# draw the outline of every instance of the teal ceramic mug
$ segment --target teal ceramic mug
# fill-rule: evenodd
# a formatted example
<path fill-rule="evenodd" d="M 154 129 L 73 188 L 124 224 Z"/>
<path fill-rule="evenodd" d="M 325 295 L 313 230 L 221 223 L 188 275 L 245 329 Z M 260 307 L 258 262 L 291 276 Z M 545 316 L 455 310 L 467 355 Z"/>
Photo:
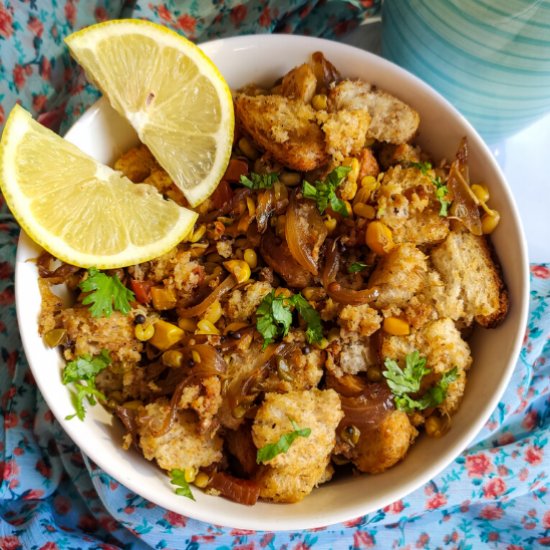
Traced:
<path fill-rule="evenodd" d="M 474 126 L 488 143 L 494 143 L 515 133 L 550 111 L 550 0 L 384 0 L 382 12 L 382 55 L 407 69 L 431 85 L 452 103 Z"/>

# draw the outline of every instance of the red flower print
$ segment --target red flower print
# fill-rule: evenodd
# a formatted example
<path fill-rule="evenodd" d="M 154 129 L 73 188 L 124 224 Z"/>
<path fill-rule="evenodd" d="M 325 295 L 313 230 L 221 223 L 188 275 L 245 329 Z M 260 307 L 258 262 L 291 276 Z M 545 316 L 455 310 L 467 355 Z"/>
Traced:
<path fill-rule="evenodd" d="M 177 19 L 177 23 L 182 30 L 187 33 L 194 34 L 196 25 L 196 19 L 189 14 L 185 14 Z"/>
<path fill-rule="evenodd" d="M 342 523 L 347 527 L 355 527 L 361 524 L 363 520 L 362 516 Z"/>
<path fill-rule="evenodd" d="M 233 546 L 233 550 L 254 550 L 255 545 L 253 541 L 249 543 L 240 545 Z M 298 543 L 298 545 L 293 549 L 296 550 L 309 550 L 309 546 L 303 543 Z"/>
<path fill-rule="evenodd" d="M 482 477 L 489 473 L 493 470 L 493 466 L 491 462 L 484 453 L 477 453 L 479 454 L 468 456 L 466 459 L 466 467 L 468 472 L 468 476 L 477 478 Z"/>
<path fill-rule="evenodd" d="M 10 412 L 5 415 L 4 422 L 5 427 L 9 429 L 15 427 L 18 423 L 18 419 L 17 415 L 13 412 Z"/>
<path fill-rule="evenodd" d="M 498 532 L 494 531 L 491 531 L 488 535 L 489 542 L 490 541 L 495 542 L 499 540 L 500 540 L 500 536 Z"/>
<path fill-rule="evenodd" d="M 47 97 L 43 94 L 38 94 L 34 95 L 33 93 L 33 102 L 32 100 L 33 109 L 38 113 L 44 110 L 47 101 Z"/>
<path fill-rule="evenodd" d="M 52 470 L 50 466 L 49 467 L 43 459 L 39 459 L 36 464 L 35 469 L 44 477 L 48 479 L 50 478 L 52 474 Z"/>
<path fill-rule="evenodd" d="M 108 14 L 105 8 L 101 6 L 96 8 L 94 13 L 96 21 L 101 22 L 106 21 L 108 18 Z"/>
<path fill-rule="evenodd" d="M 487 483 L 483 488 L 483 493 L 486 498 L 495 498 L 501 495 L 506 489 L 506 485 L 502 478 L 494 478 Z"/>
<path fill-rule="evenodd" d="M 246 17 L 247 13 L 247 9 L 245 5 L 239 4 L 232 9 L 230 13 L 230 18 L 232 22 L 235 26 L 239 26 Z"/>
<path fill-rule="evenodd" d="M 266 6 L 262 12 L 259 18 L 259 22 L 260 26 L 264 27 L 268 27 L 270 25 L 271 21 L 270 11 L 268 6 Z"/>
<path fill-rule="evenodd" d="M 166 521 L 172 526 L 177 527 L 185 527 L 187 523 L 187 518 L 181 515 L 171 511 L 167 511 L 163 516 Z"/>
<path fill-rule="evenodd" d="M 26 79 L 24 67 L 22 65 L 16 64 L 13 69 L 13 80 L 16 87 L 18 91 L 22 89 L 25 84 Z"/>
<path fill-rule="evenodd" d="M 24 449 L 20 447 L 15 447 L 13 451 L 13 452 L 16 456 L 20 456 L 24 454 Z"/>
<path fill-rule="evenodd" d="M 549 510 L 545 512 L 543 517 L 542 520 L 542 524 L 545 529 L 550 529 L 550 510 Z"/>
<path fill-rule="evenodd" d="M 447 503 L 447 499 L 445 495 L 441 493 L 435 493 L 433 497 L 427 501 L 426 505 L 426 509 L 436 509 L 446 504 Z"/>
<path fill-rule="evenodd" d="M 503 434 L 498 438 L 498 444 L 501 446 L 507 445 L 512 443 L 516 440 L 513 434 L 509 432 L 507 432 Z"/>
<path fill-rule="evenodd" d="M 24 500 L 28 500 L 39 499 L 44 495 L 44 491 L 42 490 L 36 489 L 32 489 L 25 493 L 23 497 Z"/>
<path fill-rule="evenodd" d="M 58 514 L 63 515 L 67 514 L 71 508 L 70 500 L 63 496 L 57 495 L 54 499 L 54 505 L 55 509 Z"/>
<path fill-rule="evenodd" d="M 513 544 L 506 546 L 506 550 L 525 550 L 523 546 Z"/>
<path fill-rule="evenodd" d="M 533 465 L 537 465 L 541 463 L 543 455 L 543 451 L 541 448 L 534 446 L 529 446 L 525 454 L 525 460 Z"/>
<path fill-rule="evenodd" d="M 460 506 L 460 511 L 463 513 L 465 513 L 469 511 L 470 506 L 470 502 L 471 501 L 467 500 L 463 502 L 462 502 Z"/>
<path fill-rule="evenodd" d="M 90 532 L 95 531 L 98 527 L 98 522 L 95 517 L 89 514 L 84 514 L 79 517 L 78 527 L 84 531 Z"/>
<path fill-rule="evenodd" d="M 531 431 L 537 426 L 538 422 L 538 415 L 537 411 L 533 410 L 531 410 L 525 414 L 525 416 L 522 422 L 522 426 L 525 430 L 530 431 Z"/>
<path fill-rule="evenodd" d="M 14 536 L 0 536 L 0 547 L 3 550 L 18 550 L 24 547 L 21 544 L 18 537 Z"/>
<path fill-rule="evenodd" d="M 504 513 L 503 509 L 497 506 L 492 505 L 488 505 L 483 507 L 479 515 L 482 519 L 491 520 L 500 519 Z"/>
<path fill-rule="evenodd" d="M 264 535 L 260 541 L 260 546 L 263 548 L 270 544 L 271 542 L 274 538 L 274 533 L 268 533 Z"/>
<path fill-rule="evenodd" d="M 44 29 L 43 24 L 39 19 L 31 15 L 27 24 L 28 29 L 36 36 L 41 37 Z"/>
<path fill-rule="evenodd" d="M 519 480 L 521 481 L 525 481 L 528 477 L 529 472 L 527 468 L 522 468 L 519 473 L 518 476 Z"/>
<path fill-rule="evenodd" d="M 499 465 L 497 468 L 498 475 L 502 477 L 506 476 L 510 474 L 510 470 L 505 466 L 503 465 Z"/>
<path fill-rule="evenodd" d="M 10 38 L 13 33 L 12 20 L 12 16 L 3 3 L 0 6 L 0 35 L 6 39 Z"/>
<path fill-rule="evenodd" d="M 354 534 L 354 541 L 353 548 L 356 549 L 370 548 L 374 547 L 374 541 L 372 537 L 368 532 L 362 531 L 356 531 Z"/>
<path fill-rule="evenodd" d="M 65 4 L 64 11 L 65 17 L 71 27 L 74 27 L 76 21 L 77 11 L 76 13 L 76 8 L 73 3 L 73 0 L 68 0 Z"/>
<path fill-rule="evenodd" d="M 99 521 L 101 527 L 108 532 L 112 532 L 114 531 L 118 528 L 118 524 L 115 519 L 109 516 L 104 516 L 106 517 L 102 517 Z"/>
<path fill-rule="evenodd" d="M 387 513 L 397 514 L 403 511 L 404 507 L 402 500 L 398 500 L 383 508 L 383 511 Z"/>
<path fill-rule="evenodd" d="M 5 121 L 5 113 L 4 109 L 2 105 L 0 105 L 0 125 L 2 125 Z"/>
<path fill-rule="evenodd" d="M 47 543 L 42 546 L 41 546 L 39 550 L 59 550 L 59 548 L 56 543 L 52 542 L 47 542 Z"/>
<path fill-rule="evenodd" d="M 131 506 L 126 506 L 123 511 L 127 514 L 130 515 L 134 513 L 135 509 L 135 507 Z"/>
<path fill-rule="evenodd" d="M 49 81 L 51 77 L 51 65 L 50 61 L 46 56 L 42 56 L 40 62 L 39 69 L 39 73 L 45 81 Z"/>
<path fill-rule="evenodd" d="M 430 536 L 426 533 L 421 533 L 415 545 L 417 549 L 418 548 L 426 548 L 430 540 Z"/>
<path fill-rule="evenodd" d="M 531 273 L 532 273 L 534 277 L 542 279 L 549 279 L 550 277 L 550 270 L 548 267 L 541 265 L 535 265 L 531 267 Z"/>
<path fill-rule="evenodd" d="M 168 22 L 172 21 L 172 16 L 170 12 L 165 5 L 162 5 L 157 7 L 157 15 L 162 19 Z M 150 3 L 150 7 L 152 8 L 152 6 Z"/>
<path fill-rule="evenodd" d="M 19 466 L 18 465 L 14 460 L 10 460 L 4 464 L 3 477 L 3 479 L 7 480 L 14 476 L 18 475 L 20 472 Z"/>

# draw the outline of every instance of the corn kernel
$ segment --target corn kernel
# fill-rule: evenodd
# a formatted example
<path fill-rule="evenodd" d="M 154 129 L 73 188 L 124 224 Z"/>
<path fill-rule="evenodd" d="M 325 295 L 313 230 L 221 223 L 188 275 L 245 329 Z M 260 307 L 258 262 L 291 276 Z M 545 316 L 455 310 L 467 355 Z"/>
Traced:
<path fill-rule="evenodd" d="M 219 335 L 220 331 L 216 328 L 214 324 L 204 318 L 197 323 L 197 330 L 194 334 L 213 335 Z"/>
<path fill-rule="evenodd" d="M 206 310 L 202 318 L 214 324 L 217 323 L 221 317 L 223 312 L 219 300 L 214 301 Z"/>
<path fill-rule="evenodd" d="M 134 334 L 137 339 L 141 341 L 146 341 L 150 340 L 153 336 L 155 331 L 153 324 L 146 323 L 140 324 L 135 326 L 134 330 Z"/>
<path fill-rule="evenodd" d="M 410 325 L 405 321 L 397 317 L 386 317 L 383 322 L 383 330 L 387 333 L 396 336 L 402 336 L 410 334 Z"/>
<path fill-rule="evenodd" d="M 315 301 L 320 300 L 326 297 L 326 291 L 321 287 L 307 287 L 302 290 L 302 295 L 308 300 Z"/>
<path fill-rule="evenodd" d="M 178 326 L 182 329 L 189 332 L 194 332 L 196 329 L 196 322 L 191 319 L 187 318 L 180 318 L 178 321 Z"/>
<path fill-rule="evenodd" d="M 489 200 L 490 196 L 489 192 L 486 186 L 481 184 L 475 184 L 471 185 L 471 190 L 481 203 L 485 203 Z"/>
<path fill-rule="evenodd" d="M 183 359 L 183 355 L 180 351 L 174 350 L 167 350 L 162 355 L 162 363 L 168 367 L 177 368 L 181 366 Z"/>
<path fill-rule="evenodd" d="M 195 467 L 185 468 L 185 479 L 188 483 L 192 483 L 195 479 L 197 474 L 197 468 Z"/>
<path fill-rule="evenodd" d="M 251 267 L 246 261 L 242 260 L 231 260 L 224 262 L 224 266 L 235 278 L 239 283 L 244 283 L 250 279 L 251 271 Z"/>
<path fill-rule="evenodd" d="M 193 483 L 196 487 L 201 488 L 201 489 L 206 488 L 210 481 L 210 477 L 206 473 L 202 472 L 199 472 L 195 478 Z"/>
<path fill-rule="evenodd" d="M 199 353 L 195 350 L 192 350 L 191 353 L 192 359 L 196 364 L 200 364 L 201 362 L 201 357 Z"/>
<path fill-rule="evenodd" d="M 195 243 L 199 241 L 204 235 L 206 231 L 206 225 L 202 223 L 199 227 L 194 230 L 189 240 L 191 243 Z"/>
<path fill-rule="evenodd" d="M 159 287 L 151 287 L 151 296 L 154 308 L 159 311 L 171 309 L 175 307 L 177 303 L 177 299 L 175 293 L 171 288 Z"/>
<path fill-rule="evenodd" d="M 347 180 L 349 181 L 356 182 L 358 177 L 360 168 L 360 164 L 358 159 L 354 157 L 347 157 L 342 163 L 342 165 L 351 167 L 350 171 L 347 175 Z"/>
<path fill-rule="evenodd" d="M 259 157 L 259 153 L 257 149 L 253 146 L 249 139 L 244 137 L 239 140 L 238 144 L 239 148 L 246 157 L 251 160 L 255 160 Z"/>
<path fill-rule="evenodd" d="M 372 192 L 371 190 L 364 187 L 360 187 L 357 192 L 353 200 L 354 204 L 361 203 L 367 203 L 370 199 Z"/>
<path fill-rule="evenodd" d="M 154 333 L 150 339 L 149 342 L 157 348 L 163 351 L 168 349 L 175 344 L 180 341 L 184 334 L 182 329 L 175 325 L 159 319 L 153 326 L 154 330 Z M 142 324 L 137 326 L 143 326 Z"/>
<path fill-rule="evenodd" d="M 483 234 L 489 234 L 493 232 L 496 228 L 500 220 L 500 216 L 499 212 L 495 210 L 491 210 L 491 213 L 486 213 L 482 216 L 481 221 L 481 225 Z"/>
<path fill-rule="evenodd" d="M 65 329 L 57 328 L 58 329 L 53 329 L 44 334 L 43 339 L 46 346 L 50 348 L 54 348 L 61 344 L 65 340 L 67 332 Z"/>
<path fill-rule="evenodd" d="M 249 248 L 248 248 L 246 249 L 245 249 L 243 257 L 244 261 L 248 264 L 251 269 L 255 269 L 257 266 L 257 254 L 253 249 Z"/>
<path fill-rule="evenodd" d="M 254 217 L 256 212 L 256 207 L 254 201 L 251 197 L 247 197 L 246 200 L 247 207 L 248 211 L 250 217 Z"/>
<path fill-rule="evenodd" d="M 364 176 L 361 180 L 361 187 L 367 190 L 371 193 L 377 189 L 379 185 L 379 180 L 373 176 Z"/>
<path fill-rule="evenodd" d="M 324 221 L 325 226 L 329 232 L 330 233 L 332 233 L 336 228 L 337 224 L 337 220 L 330 216 L 326 216 L 328 217 Z"/>
<path fill-rule="evenodd" d="M 353 206 L 353 210 L 356 215 L 365 218 L 370 219 L 374 219 L 376 212 L 373 206 L 362 203 L 358 203 Z"/>
<path fill-rule="evenodd" d="M 279 177 L 280 181 L 287 186 L 294 186 L 298 185 L 301 181 L 301 179 L 302 179 L 300 174 L 296 172 L 283 172 Z"/>
<path fill-rule="evenodd" d="M 285 298 L 289 298 L 292 296 L 292 292 L 287 288 L 283 287 L 278 287 L 275 291 L 275 295 L 276 297 L 280 296 L 284 296 Z"/>
<path fill-rule="evenodd" d="M 366 243 L 377 255 L 384 255 L 390 252 L 394 246 L 393 237 L 392 233 L 389 227 L 382 222 L 378 221 L 374 221 L 369 223 L 366 230 Z"/>
<path fill-rule="evenodd" d="M 327 96 L 324 94 L 317 94 L 313 96 L 312 101 L 312 105 L 314 109 L 318 111 L 321 110 L 326 110 L 327 108 Z"/>
<path fill-rule="evenodd" d="M 318 349 L 323 350 L 327 348 L 329 344 L 329 342 L 327 338 L 322 338 L 319 342 L 315 344 L 315 345 Z"/>

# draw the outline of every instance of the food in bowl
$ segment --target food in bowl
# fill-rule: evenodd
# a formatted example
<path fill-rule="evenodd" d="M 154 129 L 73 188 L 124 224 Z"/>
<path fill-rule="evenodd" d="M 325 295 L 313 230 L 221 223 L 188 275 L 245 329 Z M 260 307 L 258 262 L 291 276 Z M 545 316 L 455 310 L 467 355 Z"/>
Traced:
<path fill-rule="evenodd" d="M 426 152 L 412 144 L 420 119 L 414 108 L 360 80 L 346 79 L 318 52 L 267 90 L 251 84 L 235 94 L 237 125 L 233 155 L 225 175 L 212 196 L 197 208 L 200 218 L 189 241 L 153 261 L 108 272 L 55 264 L 47 253 L 38 260 L 43 301 L 39 330 L 50 345 L 61 345 L 67 363 L 62 377 L 75 393 L 76 416 L 84 417 L 87 397 L 100 400 L 126 426 L 125 447 L 133 446 L 169 473 L 180 494 L 192 496 L 188 483 L 247 505 L 258 501 L 297 502 L 339 472 L 382 473 L 404 459 L 420 431 L 437 438 L 450 428 L 452 416 L 459 408 L 472 358 L 465 337 L 474 325 L 496 327 L 508 313 L 508 299 L 499 266 L 487 236 L 498 224 L 498 213 L 487 206 L 489 191 L 480 184 L 469 185 L 467 141 L 459 143 L 456 159 L 434 165 Z M 114 165 L 132 180 L 150 183 L 170 198 L 185 205 L 185 199 L 147 149 L 140 145 L 123 154 Z M 75 302 L 65 307 L 48 287 L 64 282 L 74 293 Z"/>

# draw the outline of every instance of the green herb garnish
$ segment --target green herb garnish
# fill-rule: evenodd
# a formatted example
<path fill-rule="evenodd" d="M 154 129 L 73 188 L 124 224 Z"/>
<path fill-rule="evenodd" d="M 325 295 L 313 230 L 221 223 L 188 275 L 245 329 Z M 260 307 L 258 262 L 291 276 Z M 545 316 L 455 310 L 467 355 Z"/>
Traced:
<path fill-rule="evenodd" d="M 315 310 L 300 293 L 289 297 L 282 295 L 276 297 L 273 289 L 268 295 L 266 295 L 256 310 L 256 327 L 265 340 L 263 346 L 264 350 L 274 339 L 285 337 L 288 333 L 292 322 L 292 313 L 291 308 L 294 306 L 307 325 L 306 333 L 306 337 L 309 343 L 316 343 L 322 339 L 322 326 L 319 314 Z"/>
<path fill-rule="evenodd" d="M 360 272 L 364 270 L 368 267 L 368 264 L 367 264 L 360 262 L 353 262 L 348 268 L 348 273 L 352 274 Z"/>
<path fill-rule="evenodd" d="M 258 464 L 267 462 L 276 456 L 282 453 L 286 453 L 294 441 L 299 437 L 309 437 L 311 433 L 311 428 L 299 428 L 293 419 L 289 419 L 294 431 L 283 434 L 277 442 L 272 444 L 268 444 L 258 449 L 256 460 Z"/>
<path fill-rule="evenodd" d="M 278 173 L 272 172 L 274 173 L 260 174 L 251 171 L 248 177 L 244 175 L 240 175 L 240 183 L 246 187 L 253 190 L 263 189 L 267 189 L 272 188 L 275 182 L 278 181 L 279 177 Z"/>
<path fill-rule="evenodd" d="M 92 317 L 110 316 L 114 309 L 126 315 L 131 309 L 130 302 L 135 299 L 134 293 L 124 286 L 117 276 L 109 276 L 95 268 L 88 269 L 88 277 L 79 284 L 79 288 L 84 292 L 90 293 L 81 301 L 85 305 L 93 304 L 90 309 Z"/>
<path fill-rule="evenodd" d="M 105 396 L 95 388 L 95 377 L 111 363 L 111 359 L 107 350 L 102 350 L 100 356 L 83 355 L 74 360 L 67 363 L 64 368 L 62 374 L 62 382 L 66 385 L 73 383 L 75 391 L 71 391 L 71 400 L 75 409 L 76 413 L 65 418 L 69 420 L 76 416 L 83 421 L 86 413 L 83 399 L 87 399 L 90 405 L 95 405 L 95 398 L 105 400 Z"/>
<path fill-rule="evenodd" d="M 429 177 L 436 188 L 435 195 L 440 204 L 440 208 L 439 215 L 443 217 L 448 216 L 448 210 L 452 201 L 446 199 L 449 193 L 448 187 L 446 185 L 439 176 L 432 177 L 429 173 L 432 169 L 431 163 L 427 162 L 412 162 L 409 166 L 417 168 L 425 175 Z"/>
<path fill-rule="evenodd" d="M 179 487 L 174 491 L 177 495 L 186 497 L 192 500 L 195 500 L 191 490 L 185 476 L 185 470 L 179 469 L 174 469 L 169 472 L 170 478 L 171 483 Z"/>
<path fill-rule="evenodd" d="M 428 389 L 420 399 L 412 399 L 409 394 L 414 394 L 420 390 L 422 378 L 431 371 L 426 366 L 426 359 L 420 356 L 417 350 L 405 356 L 405 368 L 401 369 L 395 360 L 387 358 L 384 363 L 386 369 L 383 373 L 394 396 L 394 400 L 397 408 L 406 412 L 411 412 L 416 409 L 420 410 L 439 405 L 445 398 L 447 389 L 450 383 L 457 379 L 458 371 L 456 367 L 444 374 L 436 385 Z"/>
<path fill-rule="evenodd" d="M 330 172 L 323 181 L 317 180 L 314 185 L 306 181 L 303 182 L 302 191 L 305 198 L 315 200 L 320 213 L 324 213 L 329 205 L 333 211 L 338 213 L 345 217 L 349 217 L 345 202 L 341 199 L 337 197 L 336 192 L 337 187 L 342 183 L 352 168 L 348 166 L 339 166 Z"/>

